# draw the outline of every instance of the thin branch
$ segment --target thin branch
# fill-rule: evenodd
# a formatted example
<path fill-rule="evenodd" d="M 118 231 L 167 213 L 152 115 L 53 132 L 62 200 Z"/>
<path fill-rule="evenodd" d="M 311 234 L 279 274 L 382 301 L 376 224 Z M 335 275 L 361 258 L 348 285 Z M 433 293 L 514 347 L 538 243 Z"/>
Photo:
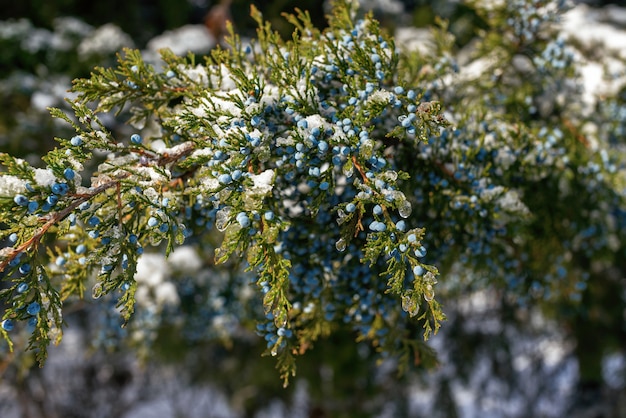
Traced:
<path fill-rule="evenodd" d="M 62 220 L 75 210 L 78 206 L 110 188 L 115 187 L 119 182 L 119 180 L 113 180 L 102 184 L 86 193 L 81 193 L 72 203 L 62 210 L 46 216 L 42 219 L 47 219 L 44 225 L 38 229 L 34 235 L 16 248 L 1 261 L 0 262 L 0 272 L 4 271 L 7 265 L 21 253 L 27 251 L 33 247 L 38 245 L 41 239 L 51 227 Z"/>

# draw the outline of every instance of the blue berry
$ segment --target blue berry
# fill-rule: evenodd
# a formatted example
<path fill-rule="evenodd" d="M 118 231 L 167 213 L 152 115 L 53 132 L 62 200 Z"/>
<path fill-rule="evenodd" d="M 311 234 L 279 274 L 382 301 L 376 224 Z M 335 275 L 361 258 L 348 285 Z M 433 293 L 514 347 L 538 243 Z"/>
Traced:
<path fill-rule="evenodd" d="M 289 338 L 292 336 L 292 331 L 289 329 L 287 329 L 282 327 L 277 330 L 277 335 L 280 336 L 284 337 Z"/>
<path fill-rule="evenodd" d="M 31 271 L 31 267 L 30 264 L 26 263 L 23 263 L 19 268 L 19 272 L 22 274 L 26 274 L 30 272 Z"/>
<path fill-rule="evenodd" d="M 165 223 L 162 223 L 159 227 L 159 231 L 163 233 L 167 232 L 169 229 L 169 224 Z"/>
<path fill-rule="evenodd" d="M 29 200 L 26 196 L 19 194 L 14 197 L 14 202 L 20 206 L 26 206 L 29 204 Z"/>
<path fill-rule="evenodd" d="M 345 208 L 348 213 L 351 213 L 355 211 L 356 209 L 356 205 L 353 203 L 348 203 Z"/>
<path fill-rule="evenodd" d="M 38 202 L 34 201 L 30 201 L 28 204 L 28 211 L 31 213 L 35 212 L 39 207 L 39 206 Z"/>
<path fill-rule="evenodd" d="M 170 70 L 168 70 L 166 74 L 167 79 L 168 78 L 172 78 L 176 76 L 175 75 L 174 71 Z"/>
<path fill-rule="evenodd" d="M 218 177 L 218 181 L 222 184 L 226 185 L 231 183 L 232 182 L 232 178 L 230 174 L 222 174 Z"/>
<path fill-rule="evenodd" d="M 373 209 L 373 213 L 376 215 L 381 215 L 383 212 L 383 210 L 381 206 L 379 205 L 375 205 Z"/>
<path fill-rule="evenodd" d="M 250 136 L 249 140 L 251 145 L 254 147 L 256 147 L 261 143 L 261 139 L 257 137 L 254 137 Z"/>
<path fill-rule="evenodd" d="M 64 183 L 55 183 L 51 186 L 51 190 L 54 194 L 61 195 L 65 195 L 69 189 L 69 187 Z"/>
<path fill-rule="evenodd" d="M 72 180 L 75 178 L 75 174 L 74 170 L 70 168 L 66 168 L 63 173 L 64 177 L 68 180 Z"/>
<path fill-rule="evenodd" d="M 148 226 L 153 227 L 157 226 L 159 222 L 155 217 L 150 217 L 147 222 Z"/>
<path fill-rule="evenodd" d="M 371 230 L 375 232 L 382 232 L 386 230 L 386 224 L 385 224 L 382 222 L 377 221 L 373 221 L 369 226 L 370 230 Z"/>
<path fill-rule="evenodd" d="M 76 248 L 75 250 L 76 254 L 81 254 L 85 253 L 87 248 L 86 247 L 84 244 L 79 244 Z"/>
<path fill-rule="evenodd" d="M 17 287 L 17 292 L 20 293 L 25 293 L 29 288 L 29 287 L 28 283 L 20 283 Z"/>
<path fill-rule="evenodd" d="M 2 328 L 6 331 L 12 331 L 14 328 L 14 322 L 10 319 L 5 319 L 1 324 Z"/>
<path fill-rule="evenodd" d="M 12 233 L 8 238 L 11 243 L 14 244 L 16 243 L 18 239 L 18 235 L 16 233 Z"/>
<path fill-rule="evenodd" d="M 75 136 L 70 139 L 71 146 L 78 146 L 82 145 L 83 142 L 81 137 L 79 136 Z"/>
<path fill-rule="evenodd" d="M 330 186 L 329 182 L 325 181 L 322 181 L 319 186 L 319 188 L 323 191 L 324 191 L 328 190 Z"/>
<path fill-rule="evenodd" d="M 55 264 L 58 266 L 62 266 L 67 263 L 65 262 L 67 261 L 64 256 L 60 256 L 56 258 Z"/>
<path fill-rule="evenodd" d="M 17 256 L 10 261 L 9 264 L 10 267 L 14 267 L 18 265 L 19 265 L 20 261 L 21 261 L 21 257 L 23 253 L 18 253 Z"/>
<path fill-rule="evenodd" d="M 128 238 L 129 243 L 133 244 L 134 245 L 138 242 L 138 238 L 137 235 L 133 234 L 130 234 Z"/>
<path fill-rule="evenodd" d="M 58 201 L 58 197 L 55 195 L 51 195 L 46 198 L 46 203 L 50 205 L 51 206 L 55 206 Z"/>
<path fill-rule="evenodd" d="M 314 167 L 314 166 L 309 168 L 309 175 L 315 177 L 319 177 L 320 175 L 320 170 L 318 167 Z"/>
<path fill-rule="evenodd" d="M 413 243 L 417 241 L 417 238 L 415 234 L 410 234 L 407 238 L 407 239 L 409 243 Z"/>
<path fill-rule="evenodd" d="M 415 276 L 421 276 L 423 275 L 425 271 L 423 267 L 419 265 L 416 265 L 413 269 L 413 274 L 414 272 Z"/>
<path fill-rule="evenodd" d="M 140 135 L 138 134 L 133 134 L 130 139 L 132 143 L 137 145 L 142 143 L 142 139 Z"/>
<path fill-rule="evenodd" d="M 400 231 L 405 231 L 406 229 L 406 224 L 404 220 L 399 220 L 396 224 L 396 228 Z"/>
<path fill-rule="evenodd" d="M 274 213 L 271 211 L 267 211 L 266 213 L 265 211 L 264 218 L 268 221 L 270 221 L 274 219 Z"/>
<path fill-rule="evenodd" d="M 246 213 L 244 212 L 240 212 L 236 217 L 237 222 L 239 223 L 242 228 L 245 228 L 249 226 L 250 224 L 250 220 Z"/>
<path fill-rule="evenodd" d="M 89 218 L 88 223 L 91 226 L 96 226 L 100 223 L 100 219 L 96 216 L 93 216 Z"/>
<path fill-rule="evenodd" d="M 40 311 L 41 308 L 39 303 L 35 302 L 33 302 L 28 305 L 26 310 L 29 315 L 33 315 L 33 316 L 37 315 Z"/>

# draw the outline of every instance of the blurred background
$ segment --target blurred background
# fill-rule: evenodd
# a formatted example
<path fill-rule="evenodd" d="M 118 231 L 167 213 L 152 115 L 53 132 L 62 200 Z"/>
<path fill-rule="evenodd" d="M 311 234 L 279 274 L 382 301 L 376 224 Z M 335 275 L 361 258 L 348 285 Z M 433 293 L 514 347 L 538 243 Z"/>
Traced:
<path fill-rule="evenodd" d="M 213 303 L 229 291 L 227 276 L 219 289 L 198 286 L 189 276 L 200 273 L 180 267 L 194 258 L 181 253 L 172 260 L 156 259 L 151 268 L 171 272 L 163 281 L 177 286 L 180 302 L 172 307 L 165 300 L 155 313 L 137 318 L 151 333 L 131 339 L 119 328 L 113 301 L 72 305 L 67 315 L 68 326 L 61 346 L 53 348 L 46 368 L 38 369 L 28 353 L 10 353 L 0 346 L 0 418 L 105 417 L 259 417 L 564 417 L 626 417 L 626 362 L 624 358 L 622 301 L 617 301 L 605 333 L 614 334 L 612 351 L 593 339 L 584 348 L 603 357 L 600 377 L 581 393 L 579 386 L 580 367 L 575 352 L 576 345 L 569 332 L 530 308 L 523 311 L 488 292 L 457 295 L 443 301 L 449 321 L 430 343 L 438 351 L 442 366 L 432 371 L 415 370 L 399 379 L 392 362 L 376 366 L 370 347 L 354 343 L 351 332 L 339 333 L 320 343 L 298 362 L 298 377 L 288 389 L 282 389 L 272 358 L 262 357 L 263 341 L 253 334 L 239 335 L 234 345 L 218 334 L 204 335 L 202 305 Z M 0 149 L 38 164 L 38 156 L 55 146 L 54 137 L 70 137 L 72 130 L 50 117 L 47 107 L 70 108 L 63 102 L 74 78 L 88 76 L 93 66 L 114 66 L 116 53 L 123 47 L 141 48 L 147 60 L 155 59 L 158 48 L 169 47 L 178 53 L 206 54 L 221 40 L 225 18 L 232 21 L 238 33 L 245 37 L 254 37 L 255 25 L 249 15 L 250 1 L 166 0 L 33 0 L 2 3 L 0 16 Z M 448 20 L 460 51 L 484 24 L 469 3 L 450 0 L 362 0 L 363 10 L 372 10 L 390 33 L 405 27 L 428 27 L 438 16 Z M 280 15 L 297 7 L 310 11 L 313 21 L 323 28 L 328 2 L 312 0 L 276 0 L 255 2 L 264 15 L 286 38 L 293 30 Z M 622 1 L 589 1 L 574 3 L 576 7 L 622 34 L 626 31 L 626 4 Z M 180 321 L 189 321 L 181 333 Z M 116 121 L 108 121 L 114 130 Z"/>

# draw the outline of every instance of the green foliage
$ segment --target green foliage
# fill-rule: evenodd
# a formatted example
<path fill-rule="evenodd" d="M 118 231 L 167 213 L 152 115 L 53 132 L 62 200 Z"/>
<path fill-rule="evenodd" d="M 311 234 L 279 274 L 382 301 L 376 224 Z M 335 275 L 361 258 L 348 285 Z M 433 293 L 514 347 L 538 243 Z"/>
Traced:
<path fill-rule="evenodd" d="M 552 32 L 563 6 L 519 0 L 484 9 L 478 3 L 471 6 L 484 24 L 464 68 L 455 62 L 455 41 L 446 22 L 438 22 L 427 50 L 400 50 L 369 15 L 358 21 L 354 4 L 335 3 L 326 30 L 315 29 L 306 11 L 285 17 L 295 29 L 290 39 L 283 39 L 254 7 L 251 15 L 258 25 L 257 38 L 247 45 L 231 30 L 228 49 L 216 49 L 202 63 L 161 50 L 161 62 L 149 65 L 136 50 L 123 50 L 115 68 L 96 67 L 89 78 L 74 80 L 72 114 L 51 110 L 77 132 L 73 138 L 58 138 L 58 147 L 43 157 L 45 169 L 1 153 L 0 213 L 5 224 L 1 234 L 13 243 L 2 252 L 5 309 L 2 335 L 11 343 L 7 329 L 34 318 L 31 346 L 42 352 L 61 330 L 61 307 L 85 295 L 113 301 L 131 335 L 145 335 L 155 314 L 180 334 L 237 345 L 241 329 L 254 330 L 267 341 L 265 354 L 274 357 L 285 385 L 296 371 L 296 360 L 324 339 L 356 337 L 357 343 L 368 342 L 380 359 L 397 358 L 399 370 L 436 364 L 435 353 L 422 341 L 437 332 L 445 318 L 434 291 L 449 297 L 492 287 L 516 307 L 535 306 L 575 327 L 587 308 L 608 297 L 604 288 L 618 289 L 612 269 L 623 271 L 626 213 L 624 198 L 622 100 L 609 98 L 597 113 L 582 108 L 574 52 Z M 199 270 L 178 277 L 182 302 L 175 308 L 147 303 L 142 295 L 155 290 L 146 283 L 144 267 L 158 253 L 172 256 L 190 247 L 201 261 Z M 123 138 L 102 121 L 114 117 L 124 120 L 138 133 Z M 37 301 L 42 313 L 29 314 L 27 307 Z M 592 133 L 582 129 L 590 124 L 599 128 Z"/>
<path fill-rule="evenodd" d="M 4 253 L 0 268 L 17 284 L 2 295 L 9 304 L 2 319 L 14 321 L 24 319 L 23 306 L 38 299 L 16 292 L 18 283 L 29 283 L 32 290 L 44 295 L 55 314 L 54 327 L 60 328 L 61 301 L 82 296 L 89 286 L 95 299 L 114 293 L 119 294 L 118 306 L 125 323 L 131 319 L 137 283 L 133 280 L 143 247 L 163 248 L 167 254 L 191 236 L 202 244 L 208 226 L 224 233 L 215 248 L 216 265 L 235 257 L 245 260 L 246 269 L 255 274 L 269 333 L 267 354 L 278 357 L 278 366 L 285 383 L 295 371 L 294 355 L 304 353 L 318 338 L 332 332 L 334 311 L 366 309 L 368 319 L 359 320 L 359 333 L 386 353 L 414 349 L 401 329 L 388 330 L 402 316 L 401 305 L 414 317 L 422 303 L 430 307 L 415 319 L 424 325 L 426 339 L 444 317 L 432 291 L 437 270 L 404 253 L 421 248 L 422 230 L 405 231 L 399 220 L 410 216 L 411 206 L 399 187 L 410 175 L 397 171 L 383 156 L 382 142 L 388 139 L 416 145 L 445 125 L 438 103 L 420 103 L 415 91 L 405 92 L 397 73 L 398 57 L 391 40 L 383 35 L 372 18 L 354 23 L 349 7 L 337 5 L 327 31 L 319 32 L 303 11 L 287 19 L 297 28 L 291 41 L 283 41 L 253 8 L 252 14 L 259 25 L 258 40 L 246 49 L 232 33 L 230 50 L 215 50 L 204 65 L 196 65 L 193 57 L 181 58 L 162 52 L 163 66 L 159 71 L 144 62 L 138 51 L 125 50 L 116 69 L 96 68 L 89 79 L 77 79 L 73 87 L 79 98 L 70 102 L 75 118 L 53 109 L 52 113 L 74 126 L 76 135 L 42 157 L 48 168 L 38 169 L 5 155 L 3 181 L 11 186 L 1 207 L 7 226 L 2 236 L 21 231 L 14 246 Z M 355 289 L 346 288 L 341 271 L 357 265 L 368 283 L 387 278 L 388 284 L 366 290 L 380 302 L 354 300 Z M 146 134 L 117 139 L 103 124 L 99 115 L 130 108 L 129 125 L 146 129 Z M 294 265 L 325 271 L 329 278 L 317 277 L 315 285 L 301 286 Z M 38 319 L 31 345 L 43 350 L 50 337 L 45 321 Z M 94 154 L 109 153 L 86 185 L 80 175 Z M 414 106 L 410 123 L 387 126 L 401 107 Z M 309 251 L 304 236 L 324 250 L 324 259 Z M 334 232 L 327 222 L 337 215 L 342 232 Z M 414 279 L 411 271 L 418 266 L 428 268 L 426 275 Z M 48 257 L 38 255 L 40 246 L 48 246 Z M 360 208 L 346 216 L 347 204 Z M 35 280 L 36 275 L 51 276 L 51 280 Z M 60 285 L 60 298 L 51 282 Z M 147 128 L 156 122 L 161 131 Z M 56 265 L 45 266 L 56 255 Z"/>

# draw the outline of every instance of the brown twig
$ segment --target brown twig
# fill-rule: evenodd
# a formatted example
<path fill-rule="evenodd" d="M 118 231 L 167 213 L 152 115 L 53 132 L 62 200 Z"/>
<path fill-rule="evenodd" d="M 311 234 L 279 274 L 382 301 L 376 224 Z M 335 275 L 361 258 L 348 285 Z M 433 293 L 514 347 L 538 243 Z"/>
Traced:
<path fill-rule="evenodd" d="M 0 261 L 0 272 L 3 272 L 9 263 L 13 260 L 21 253 L 29 250 L 38 245 L 41 239 L 51 227 L 62 220 L 75 210 L 78 206 L 99 194 L 111 188 L 116 187 L 117 191 L 117 204 L 121 214 L 122 204 L 120 190 L 121 186 L 119 182 L 132 174 L 127 172 L 118 175 L 113 179 L 108 179 L 85 193 L 78 193 L 71 196 L 76 199 L 65 208 L 57 212 L 46 215 L 42 219 L 45 223 L 36 231 L 34 235 L 12 251 Z M 154 159 L 155 163 L 160 166 L 164 166 L 178 160 L 183 157 L 189 155 L 196 148 L 192 142 L 186 142 L 171 149 L 170 152 L 163 153 L 158 159 Z"/>
<path fill-rule="evenodd" d="M 369 180 L 366 176 L 362 168 L 358 162 L 356 156 L 353 155 L 352 157 L 352 161 L 354 166 L 360 174 L 363 180 L 364 184 L 368 185 L 369 184 Z"/>
<path fill-rule="evenodd" d="M 43 226 L 38 229 L 33 236 L 13 250 L 13 251 L 0 262 L 0 272 L 3 272 L 7 265 L 21 253 L 27 251 L 34 246 L 38 245 L 41 239 L 50 228 L 51 227 L 62 220 L 75 210 L 79 206 L 93 197 L 119 184 L 119 179 L 111 180 L 96 187 L 87 193 L 76 195 L 78 198 L 65 208 L 57 212 L 48 215 L 42 218 L 45 222 Z"/>

